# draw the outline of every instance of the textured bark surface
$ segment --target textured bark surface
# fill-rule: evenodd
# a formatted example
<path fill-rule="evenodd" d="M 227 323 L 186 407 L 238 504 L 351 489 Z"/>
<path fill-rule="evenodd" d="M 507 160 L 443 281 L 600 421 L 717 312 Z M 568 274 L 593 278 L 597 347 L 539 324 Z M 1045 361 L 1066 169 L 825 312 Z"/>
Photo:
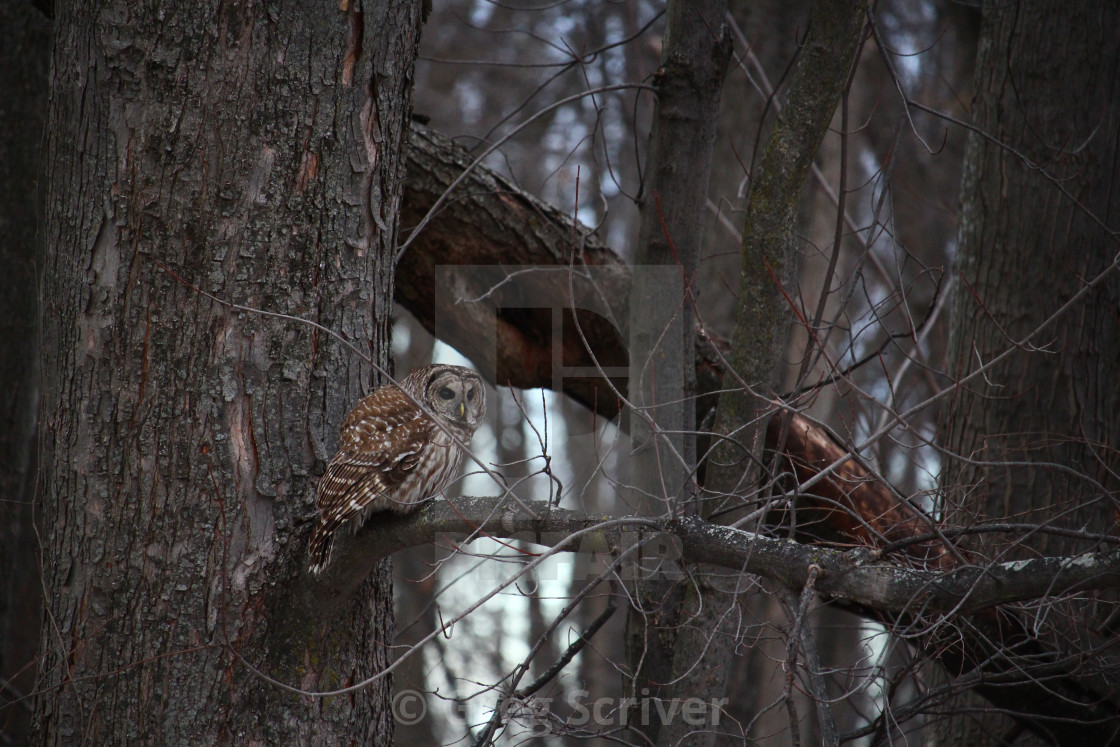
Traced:
<path fill-rule="evenodd" d="M 631 419 L 632 450 L 629 461 L 629 503 L 640 516 L 697 513 L 696 371 L 695 366 L 696 311 L 689 287 L 698 268 L 721 89 L 731 55 L 726 0 L 668 3 L 661 64 L 656 77 L 657 103 L 650 140 L 648 173 L 642 186 L 640 228 L 630 295 L 628 349 L 630 358 L 629 401 L 636 414 Z M 626 688 L 670 699 L 700 693 L 722 698 L 726 669 L 711 664 L 723 660 L 734 644 L 729 636 L 710 636 L 733 598 L 714 594 L 696 594 L 692 583 L 651 576 L 636 583 L 627 629 L 627 661 L 634 680 Z M 658 744 L 699 743 L 695 727 L 680 720 L 652 721 L 639 726 L 647 739 Z M 681 619 L 693 623 L 681 629 Z"/>
<path fill-rule="evenodd" d="M 1103 29 L 1120 20 L 1120 9 L 1087 2 L 1059 9 L 1040 1 L 986 13 L 977 70 L 975 124 L 986 136 L 972 135 L 963 185 L 959 265 L 964 282 L 957 292 L 953 347 L 958 376 L 1017 344 L 1115 260 L 1120 246 L 1116 236 L 1120 199 L 1120 178 L 1115 167 L 1120 150 L 1114 134 L 1120 124 L 1120 40 Z M 952 462 L 944 486 L 969 495 L 961 500 L 990 516 L 1019 516 L 1019 520 L 1052 523 L 1055 515 L 1068 512 L 1060 523 L 1108 533 L 1117 527 L 1114 503 L 1096 498 L 1119 489 L 1120 388 L 1115 385 L 1120 366 L 1120 328 L 1115 321 L 1120 302 L 1120 281 L 1113 275 L 1016 353 L 966 389 L 953 405 L 947 425 L 948 444 L 953 452 L 985 462 L 1022 461 L 1025 465 Z M 1065 540 L 1039 535 L 1028 543 L 1039 550 L 1070 549 Z M 1061 18 L 1061 34 L 1047 25 Z"/>
<path fill-rule="evenodd" d="M 624 345 L 630 270 L 620 258 L 571 217 L 529 195 L 490 170 L 477 165 L 463 176 L 475 160 L 463 149 L 433 131 L 416 126 L 410 136 L 406 193 L 402 213 L 402 228 L 413 229 L 435 208 L 427 224 L 417 233 L 399 262 L 396 299 L 436 336 L 454 346 L 498 386 L 560 388 L 593 411 L 610 418 L 619 413 L 618 399 L 597 374 L 596 366 L 625 368 L 627 361 Z M 560 364 L 575 373 L 555 382 L 554 345 L 559 346 Z M 626 389 L 626 376 L 612 377 L 623 393 Z M 584 308 L 572 314 L 573 296 Z M 462 177 L 440 206 L 435 204 Z M 566 310 L 554 320 L 553 309 Z"/>
<path fill-rule="evenodd" d="M 1027 2 L 992 6 L 985 13 L 977 65 L 974 122 L 978 130 L 970 139 L 962 188 L 958 286 L 951 363 L 960 377 L 1011 349 L 1013 353 L 967 384 L 950 406 L 944 426 L 946 447 L 962 459 L 947 458 L 941 486 L 951 505 L 966 514 L 1116 535 L 1120 464 L 1120 324 L 1120 280 L 1115 273 L 1120 192 L 1116 130 L 1120 129 L 1120 42 L 1113 30 L 1120 25 L 1120 8 L 1114 4 Z M 978 551 L 1001 559 L 1098 550 L 1093 542 L 1038 532 L 1016 543 L 986 541 Z M 1108 641 L 1094 633 L 1070 630 L 1066 614 L 1097 628 L 1101 621 L 1091 602 L 1050 610 L 1046 620 L 1064 628 L 1065 645 L 1085 652 Z M 952 719 L 946 733 L 957 743 L 990 744 L 1003 732 L 999 716 Z M 1111 264 L 1115 271 L 1063 315 L 1026 342 L 1026 337 Z M 1038 724 L 1041 731 L 1076 740 L 1075 727 L 1056 722 Z"/>
<path fill-rule="evenodd" d="M 36 722 L 40 743 L 390 743 L 387 680 L 346 697 L 302 698 L 278 689 L 244 667 L 240 657 L 283 682 L 315 691 L 351 684 L 383 669 L 392 626 L 388 567 L 382 564 L 332 621 L 321 617 L 307 599 L 304 551 L 317 472 L 335 449 L 338 425 L 349 406 L 371 385 L 372 369 L 358 354 L 309 326 L 237 310 L 204 297 L 177 277 L 224 301 L 312 319 L 386 362 L 395 232 L 420 6 L 412 2 L 372 3 L 365 16 L 300 1 L 247 6 L 117 3 L 58 7 L 46 159 L 46 220 L 42 318 L 44 361 L 41 501 L 44 572 L 49 607 L 44 623 Z"/>
<path fill-rule="evenodd" d="M 474 166 L 433 215 L 398 263 L 395 299 L 429 330 L 470 359 L 482 372 L 493 372 L 495 384 L 528 388 L 558 388 L 591 411 L 611 420 L 619 414 L 620 401 L 611 386 L 624 396 L 628 393 L 628 375 L 611 371 L 628 367 L 627 337 L 632 269 L 586 227 L 482 166 Z M 402 221 L 403 230 L 416 226 L 472 163 L 471 154 L 442 135 L 414 124 L 410 133 Z M 722 353 L 728 351 L 726 341 L 712 337 L 696 342 L 697 391 L 703 395 L 717 391 L 723 379 Z M 562 365 L 575 373 L 554 381 L 554 334 L 558 334 Z M 501 282 L 524 267 L 575 271 L 546 275 L 519 274 L 515 284 Z M 591 307 L 564 313 L 556 329 L 550 308 L 570 308 L 573 295 Z M 713 408 L 714 396 L 701 397 L 697 404 L 697 421 Z M 604 382 L 595 367 L 606 370 L 610 383 Z"/>
<path fill-rule="evenodd" d="M 843 546 L 858 545 L 881 550 L 893 543 L 906 543 L 892 556 L 903 564 L 923 567 L 949 569 L 956 565 L 947 546 L 940 540 L 926 538 L 939 529 L 939 525 L 911 504 L 891 486 L 872 473 L 820 427 L 800 414 L 794 414 L 787 419 L 781 415 L 773 417 L 768 424 L 766 445 L 768 450 L 780 450 L 784 469 L 793 475 L 799 484 L 815 483 L 803 496 L 797 518 L 798 530 L 806 541 L 837 541 Z M 818 476 L 826 470 L 830 471 L 822 480 Z"/>
<path fill-rule="evenodd" d="M 850 0 L 830 0 L 815 4 L 805 44 L 793 69 L 782 112 L 778 117 L 752 183 L 742 237 L 738 302 L 732 346 L 728 360 L 736 379 L 726 382 L 718 404 L 714 432 L 727 435 L 710 454 L 706 488 L 717 501 L 753 484 L 757 471 L 747 467 L 760 453 L 768 398 L 784 343 L 790 309 L 783 285 L 790 280 L 796 261 L 795 227 L 799 198 L 812 162 L 835 112 L 856 57 L 863 20 L 864 4 Z"/>

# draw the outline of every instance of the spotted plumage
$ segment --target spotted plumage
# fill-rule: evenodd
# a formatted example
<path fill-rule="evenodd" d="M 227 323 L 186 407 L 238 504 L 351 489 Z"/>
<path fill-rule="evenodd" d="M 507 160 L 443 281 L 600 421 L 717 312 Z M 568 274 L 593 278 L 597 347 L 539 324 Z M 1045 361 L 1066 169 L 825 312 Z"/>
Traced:
<path fill-rule="evenodd" d="M 433 365 L 413 370 L 400 384 L 381 387 L 358 403 L 342 423 L 338 451 L 318 484 L 319 521 L 312 535 L 309 548 L 311 572 L 320 573 L 329 563 L 336 534 L 341 530 L 356 531 L 372 512 L 386 510 L 404 514 L 412 511 L 428 498 L 440 492 L 455 474 L 462 454 L 458 443 L 468 443 L 485 415 L 485 389 L 478 373 L 459 366 Z"/>

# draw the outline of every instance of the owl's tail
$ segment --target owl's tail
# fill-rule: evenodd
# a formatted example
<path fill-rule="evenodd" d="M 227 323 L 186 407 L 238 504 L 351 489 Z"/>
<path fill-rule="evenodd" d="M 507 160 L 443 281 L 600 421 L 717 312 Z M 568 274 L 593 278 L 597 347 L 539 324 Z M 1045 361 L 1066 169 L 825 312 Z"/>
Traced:
<path fill-rule="evenodd" d="M 312 574 L 320 574 L 326 567 L 330 561 L 333 550 L 334 538 L 334 533 L 326 523 L 320 521 L 316 526 L 312 534 L 308 549 L 309 555 L 309 569 Z"/>

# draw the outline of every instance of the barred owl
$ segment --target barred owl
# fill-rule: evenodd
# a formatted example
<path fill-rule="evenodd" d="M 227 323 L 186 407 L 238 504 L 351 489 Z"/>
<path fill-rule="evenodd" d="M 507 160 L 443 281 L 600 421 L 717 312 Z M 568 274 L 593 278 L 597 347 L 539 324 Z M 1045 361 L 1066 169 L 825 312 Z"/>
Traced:
<path fill-rule="evenodd" d="M 444 488 L 456 472 L 462 453 L 456 442 L 468 443 L 485 415 L 485 388 L 477 372 L 453 365 L 431 365 L 414 370 L 397 385 L 385 385 L 361 400 L 346 417 L 341 428 L 338 450 L 318 484 L 319 520 L 310 540 L 310 571 L 320 573 L 329 563 L 336 534 L 341 529 L 357 530 L 372 512 L 386 510 L 406 515 Z"/>

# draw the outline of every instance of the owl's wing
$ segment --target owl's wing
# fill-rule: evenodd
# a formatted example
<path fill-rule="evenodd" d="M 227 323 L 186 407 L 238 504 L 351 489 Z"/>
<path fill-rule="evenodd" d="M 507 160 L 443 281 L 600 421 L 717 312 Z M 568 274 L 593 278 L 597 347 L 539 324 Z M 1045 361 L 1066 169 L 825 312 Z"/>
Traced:
<path fill-rule="evenodd" d="M 359 402 L 344 420 L 340 434 L 338 451 L 320 480 L 317 493 L 319 522 L 312 534 L 309 550 L 312 571 L 319 572 L 329 561 L 335 533 L 354 518 L 363 517 L 372 510 L 402 509 L 416 504 L 415 496 L 403 495 L 399 489 L 420 467 L 425 453 L 430 453 L 433 438 L 438 427 L 433 419 L 399 388 L 390 385 L 377 390 Z"/>
<path fill-rule="evenodd" d="M 352 519 L 370 510 L 393 508 L 394 492 L 416 468 L 420 461 L 423 448 L 430 439 L 435 425 L 405 394 L 393 386 L 380 389 L 363 399 L 351 412 L 343 423 L 338 451 L 318 484 L 317 497 L 320 520 L 313 533 L 310 550 L 313 570 L 318 571 L 329 561 L 334 534 Z"/>

